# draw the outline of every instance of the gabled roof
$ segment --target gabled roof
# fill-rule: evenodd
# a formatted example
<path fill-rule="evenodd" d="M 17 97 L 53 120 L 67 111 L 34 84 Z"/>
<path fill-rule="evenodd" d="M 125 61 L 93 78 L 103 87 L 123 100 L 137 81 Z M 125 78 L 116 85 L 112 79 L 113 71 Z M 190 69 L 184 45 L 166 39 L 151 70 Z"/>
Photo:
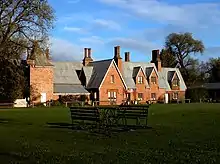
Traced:
<path fill-rule="evenodd" d="M 93 70 L 92 68 L 92 74 L 90 79 L 89 80 L 88 84 L 86 88 L 88 89 L 95 88 L 99 88 L 102 84 L 106 76 L 111 65 L 114 64 L 118 73 L 119 73 L 119 77 L 120 76 L 123 83 L 126 88 L 126 84 L 116 64 L 114 60 L 115 59 L 109 59 L 107 60 L 95 61 L 90 63 L 89 65 L 92 66 Z"/>
<path fill-rule="evenodd" d="M 159 86 L 160 88 L 164 88 L 166 91 L 170 91 L 171 90 L 168 80 L 168 73 L 173 71 L 176 72 L 177 76 L 179 77 L 180 83 L 180 89 L 181 91 L 185 91 L 187 88 L 184 81 L 182 76 L 179 70 L 179 68 L 166 68 L 162 67 L 161 72 L 158 72 L 159 76 Z"/>
<path fill-rule="evenodd" d="M 82 66 L 82 63 L 78 62 L 53 62 L 54 68 L 54 83 L 59 84 L 81 84 L 81 83 L 76 72 L 76 70 L 81 70 Z"/>
<path fill-rule="evenodd" d="M 27 57 L 27 60 L 33 60 L 35 61 L 35 65 L 38 66 L 53 66 L 52 63 L 49 62 L 47 58 L 46 54 L 44 54 L 44 53 L 40 48 L 37 42 L 35 42 L 33 48 L 31 52 Z"/>
<path fill-rule="evenodd" d="M 90 89 L 91 88 L 99 88 L 100 84 L 101 86 L 102 80 L 103 80 L 106 73 L 113 59 L 109 59 L 107 60 L 103 60 L 91 62 L 90 64 L 93 68 L 91 77 L 86 88 Z"/>
<path fill-rule="evenodd" d="M 78 84 L 54 84 L 54 94 L 57 95 L 55 94 L 60 95 L 69 95 L 67 94 L 72 95 L 88 95 L 89 93 L 82 85 Z"/>
<path fill-rule="evenodd" d="M 155 64 L 154 63 L 138 62 L 123 62 L 122 69 L 123 67 L 123 70 L 122 75 L 126 84 L 128 88 L 136 88 L 135 83 L 133 79 L 133 72 L 135 67 L 141 67 L 141 68 L 146 76 L 147 76 L 146 72 L 147 68 L 149 68 L 153 70 L 154 68 L 156 72 L 158 75 Z"/>
<path fill-rule="evenodd" d="M 215 90 L 219 90 L 220 88 L 220 82 L 215 82 L 217 83 L 205 83 L 201 85 L 199 85 L 188 87 L 193 89 L 194 88 L 201 88 L 208 89 L 213 90 L 211 89 Z"/>

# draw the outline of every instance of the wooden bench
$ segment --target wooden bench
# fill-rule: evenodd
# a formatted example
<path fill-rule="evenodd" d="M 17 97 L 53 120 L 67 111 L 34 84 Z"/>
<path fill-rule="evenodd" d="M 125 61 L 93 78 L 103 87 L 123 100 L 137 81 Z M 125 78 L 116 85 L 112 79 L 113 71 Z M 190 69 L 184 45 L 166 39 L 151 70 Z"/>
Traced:
<path fill-rule="evenodd" d="M 149 106 L 143 105 L 136 105 L 134 106 L 123 106 L 119 107 L 119 111 L 118 109 L 117 114 L 118 120 L 122 119 L 123 121 L 123 123 L 126 127 L 127 125 L 127 119 L 137 120 L 136 121 L 136 125 L 140 125 L 140 121 L 143 120 L 145 120 L 145 122 L 144 126 L 147 126 L 148 116 L 148 112 Z"/>
<path fill-rule="evenodd" d="M 74 121 L 87 121 L 91 122 L 91 121 L 96 123 L 96 125 L 100 122 L 100 118 L 98 108 L 96 107 L 87 107 L 77 106 L 73 106 L 75 107 L 70 107 L 70 111 L 71 115 L 72 125 L 74 124 Z"/>
<path fill-rule="evenodd" d="M 16 103 L 0 103 L 0 108 L 13 108 L 15 104 Z"/>
<path fill-rule="evenodd" d="M 145 122 L 142 124 L 142 128 L 147 126 L 149 105 L 123 105 L 119 106 L 78 106 L 70 107 L 71 118 L 73 127 L 75 121 L 82 121 L 83 123 L 88 122 L 95 122 L 96 128 L 97 126 L 106 128 L 113 127 L 117 127 L 121 126 L 128 127 L 128 119 L 131 120 L 136 120 L 136 125 L 141 125 L 141 124 L 141 120 Z M 122 124 L 119 124 L 119 121 L 122 121 Z"/>

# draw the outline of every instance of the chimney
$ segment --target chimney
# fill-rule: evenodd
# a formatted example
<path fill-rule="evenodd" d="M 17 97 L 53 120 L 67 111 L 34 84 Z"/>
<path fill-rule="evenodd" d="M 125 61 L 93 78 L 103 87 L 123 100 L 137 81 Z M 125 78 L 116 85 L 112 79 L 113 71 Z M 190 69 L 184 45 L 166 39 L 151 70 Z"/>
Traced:
<path fill-rule="evenodd" d="M 90 57 L 91 59 L 91 48 L 88 48 L 87 51 L 89 59 Z"/>
<path fill-rule="evenodd" d="M 93 61 L 93 59 L 91 57 L 91 48 L 84 48 L 84 53 L 83 66 L 87 66 L 89 63 Z"/>
<path fill-rule="evenodd" d="M 121 58 L 120 55 L 120 46 L 115 46 L 114 49 L 114 58 Z"/>
<path fill-rule="evenodd" d="M 120 72 L 122 73 L 122 59 L 120 55 L 120 46 L 115 46 L 114 49 L 114 59 L 116 63 L 116 65 L 117 65 Z"/>
<path fill-rule="evenodd" d="M 152 50 L 152 61 L 150 62 L 155 63 L 156 66 L 159 73 L 161 70 L 161 65 L 160 52 L 159 50 Z"/>
<path fill-rule="evenodd" d="M 130 62 L 130 52 L 125 52 L 125 62 Z"/>
<path fill-rule="evenodd" d="M 88 56 L 88 48 L 84 48 L 84 58 L 87 58 Z"/>

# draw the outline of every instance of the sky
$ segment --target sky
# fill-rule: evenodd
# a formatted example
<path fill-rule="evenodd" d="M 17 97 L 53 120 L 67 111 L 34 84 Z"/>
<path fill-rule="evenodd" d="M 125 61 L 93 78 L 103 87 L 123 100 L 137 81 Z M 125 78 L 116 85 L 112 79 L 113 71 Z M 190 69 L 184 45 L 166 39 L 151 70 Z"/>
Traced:
<path fill-rule="evenodd" d="M 130 55 L 131 61 L 143 61 L 149 62 L 151 59 L 151 51 L 154 49 L 161 49 L 163 48 L 166 36 L 173 32 L 181 33 L 188 32 L 192 33 L 195 39 L 202 40 L 205 46 L 205 51 L 202 55 L 198 54 L 195 57 L 201 60 L 206 60 L 212 57 L 216 57 L 220 56 L 220 32 L 219 28 L 220 24 L 220 0 L 134 0 L 49 0 L 50 5 L 53 7 L 56 17 L 54 28 L 50 33 L 51 51 L 52 59 L 56 61 L 81 61 L 84 55 L 83 54 L 84 48 L 92 48 L 92 56 L 94 60 L 108 59 L 113 58 L 114 46 L 121 46 L 121 56 L 124 60 L 124 52 L 129 51 Z"/>

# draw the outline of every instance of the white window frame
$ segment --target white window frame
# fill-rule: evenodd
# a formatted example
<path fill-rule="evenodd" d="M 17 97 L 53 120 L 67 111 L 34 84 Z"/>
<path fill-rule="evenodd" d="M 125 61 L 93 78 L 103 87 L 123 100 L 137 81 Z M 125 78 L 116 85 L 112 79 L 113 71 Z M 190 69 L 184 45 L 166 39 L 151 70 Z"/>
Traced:
<path fill-rule="evenodd" d="M 173 85 L 174 86 L 179 86 L 179 80 L 177 79 L 174 79 L 172 83 L 174 84 Z M 175 84 L 173 82 L 176 80 L 177 80 L 177 84 Z"/>
<path fill-rule="evenodd" d="M 138 76 L 138 84 L 143 84 L 143 76 Z"/>
<path fill-rule="evenodd" d="M 137 95 L 138 98 L 136 98 L 140 101 L 144 100 L 143 99 L 143 94 L 144 93 L 138 93 L 138 97 Z M 141 94 L 142 96 L 142 97 L 139 97 L 139 94 Z"/>
<path fill-rule="evenodd" d="M 156 93 L 151 93 L 151 100 L 156 100 Z M 152 97 L 152 95 L 155 95 L 155 97 Z"/>
<path fill-rule="evenodd" d="M 108 100 L 111 101 L 116 101 L 117 97 L 117 92 L 115 91 L 108 91 Z"/>
<path fill-rule="evenodd" d="M 156 84 L 156 80 L 157 80 L 155 76 L 152 76 L 151 78 L 151 82 L 152 84 Z M 152 81 L 152 78 L 155 78 L 155 82 Z"/>

